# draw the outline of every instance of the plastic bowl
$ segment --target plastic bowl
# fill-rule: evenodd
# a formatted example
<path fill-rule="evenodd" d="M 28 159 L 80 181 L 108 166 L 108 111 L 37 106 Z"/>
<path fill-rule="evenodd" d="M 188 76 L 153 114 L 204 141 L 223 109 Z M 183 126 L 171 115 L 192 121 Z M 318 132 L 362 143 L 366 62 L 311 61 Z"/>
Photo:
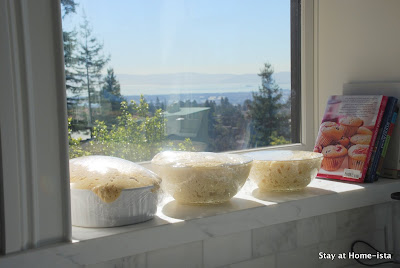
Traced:
<path fill-rule="evenodd" d="M 304 189 L 316 176 L 321 166 L 323 155 L 319 153 L 304 151 L 277 150 L 275 151 L 261 151 L 246 153 L 245 155 L 253 159 L 253 166 L 250 173 L 250 179 L 254 181 L 262 191 L 294 191 Z"/>
<path fill-rule="evenodd" d="M 155 186 L 146 186 L 146 187 L 127 189 L 123 189 L 119 197 L 113 202 L 107 203 L 100 199 L 93 191 L 85 189 L 77 189 L 71 188 L 71 217 L 72 225 L 83 227 L 113 227 L 138 223 L 152 219 L 157 209 L 157 193 L 153 193 L 152 190 Z"/>
<path fill-rule="evenodd" d="M 241 188 L 248 178 L 252 162 L 250 158 L 241 155 L 229 154 L 222 154 L 203 152 L 162 152 L 155 156 L 152 161 L 153 170 L 162 178 L 162 187 L 165 191 L 173 196 L 176 201 L 185 204 L 216 204 L 229 201 Z"/>

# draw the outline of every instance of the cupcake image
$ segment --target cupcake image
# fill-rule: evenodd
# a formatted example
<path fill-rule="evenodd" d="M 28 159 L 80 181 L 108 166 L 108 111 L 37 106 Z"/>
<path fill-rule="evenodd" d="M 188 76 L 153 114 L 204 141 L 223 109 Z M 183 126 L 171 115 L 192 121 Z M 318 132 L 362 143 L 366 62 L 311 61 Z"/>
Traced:
<path fill-rule="evenodd" d="M 317 144 L 314 148 L 313 151 L 314 152 L 316 152 L 321 153 L 323 148 L 322 147 L 322 146 Z"/>
<path fill-rule="evenodd" d="M 337 143 L 347 148 L 350 142 L 349 138 L 348 138 L 344 136 L 342 137 L 340 137 L 342 138 L 338 140 Z"/>
<path fill-rule="evenodd" d="M 324 157 L 322 163 L 322 168 L 326 170 L 327 171 L 334 171 L 339 169 L 347 155 L 347 150 L 343 145 L 337 144 L 339 145 L 330 145 L 326 147 L 322 150 L 322 153 Z"/>
<path fill-rule="evenodd" d="M 352 117 L 348 116 L 350 117 L 345 117 L 340 119 L 339 121 L 340 125 L 344 128 L 344 135 L 342 136 L 346 136 L 348 137 L 352 136 L 357 133 L 358 128 L 364 124 L 363 120 L 357 117 Z"/>
<path fill-rule="evenodd" d="M 318 138 L 317 139 L 317 145 L 321 145 L 323 147 L 335 142 L 335 141 L 340 139 L 343 135 L 344 132 L 343 127 L 334 122 L 325 122 L 321 124 Z"/>
<path fill-rule="evenodd" d="M 371 141 L 372 136 L 370 135 L 361 134 L 357 134 L 353 136 L 350 139 L 351 144 L 356 144 L 369 145 Z"/>
<path fill-rule="evenodd" d="M 363 170 L 363 168 L 367 155 L 369 146 L 367 145 L 358 144 L 356 145 L 351 146 L 348 152 L 348 167 L 351 169 L 355 169 L 361 171 Z"/>
<path fill-rule="evenodd" d="M 371 135 L 372 135 L 372 131 L 366 127 L 362 126 L 363 127 L 359 127 L 356 133 L 358 134 Z"/>

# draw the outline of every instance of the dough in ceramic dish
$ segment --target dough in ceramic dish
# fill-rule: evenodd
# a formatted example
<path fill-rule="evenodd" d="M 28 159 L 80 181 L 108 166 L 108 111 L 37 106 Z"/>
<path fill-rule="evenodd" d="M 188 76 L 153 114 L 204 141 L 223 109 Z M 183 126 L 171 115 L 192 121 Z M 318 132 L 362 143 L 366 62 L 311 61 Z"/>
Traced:
<path fill-rule="evenodd" d="M 120 158 L 105 156 L 86 156 L 72 159 L 69 161 L 70 173 L 70 179 L 71 187 L 75 189 L 84 189 L 91 190 L 105 202 L 108 203 L 115 201 L 120 195 L 122 190 L 150 186 L 154 186 L 153 191 L 157 190 L 162 180 L 154 173 L 137 164 Z"/>

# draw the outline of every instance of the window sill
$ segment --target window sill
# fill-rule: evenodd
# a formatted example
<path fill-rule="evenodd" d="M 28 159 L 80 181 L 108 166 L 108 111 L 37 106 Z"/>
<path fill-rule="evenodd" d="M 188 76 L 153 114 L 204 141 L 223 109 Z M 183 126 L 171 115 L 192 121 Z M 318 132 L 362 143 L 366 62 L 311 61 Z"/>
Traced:
<path fill-rule="evenodd" d="M 391 200 L 390 195 L 396 188 L 400 188 L 400 180 L 381 179 L 373 184 L 358 184 L 327 180 L 316 178 L 304 191 L 288 193 L 260 193 L 254 184 L 248 183 L 230 202 L 221 205 L 207 206 L 194 206 L 180 205 L 170 198 L 166 198 L 158 208 L 157 214 L 153 220 L 134 225 L 112 228 L 86 228 L 72 227 L 73 243 L 66 243 L 10 255 L 0 258 L 0 266 L 12 265 L 18 267 L 33 263 L 38 266 L 46 267 L 51 263 L 57 263 L 57 267 L 68 267 L 100 262 L 187 243 L 230 234 L 267 226 L 340 211 L 387 202 Z"/>

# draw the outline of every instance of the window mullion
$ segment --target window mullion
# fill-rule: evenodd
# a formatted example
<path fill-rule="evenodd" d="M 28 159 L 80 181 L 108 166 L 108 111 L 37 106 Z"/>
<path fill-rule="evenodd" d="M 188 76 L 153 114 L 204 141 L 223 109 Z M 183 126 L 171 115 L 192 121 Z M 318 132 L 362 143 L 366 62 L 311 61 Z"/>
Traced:
<path fill-rule="evenodd" d="M 10 253 L 55 242 L 70 240 L 69 191 L 68 177 L 67 130 L 61 33 L 60 10 L 58 1 L 45 0 L 37 1 L 20 1 L 2 0 L 0 4 L 1 13 L 0 34 L 0 48 L 2 89 L 0 94 L 1 128 L 2 180 L 3 214 L 4 224 L 2 228 L 4 246 L 3 253 Z"/>

